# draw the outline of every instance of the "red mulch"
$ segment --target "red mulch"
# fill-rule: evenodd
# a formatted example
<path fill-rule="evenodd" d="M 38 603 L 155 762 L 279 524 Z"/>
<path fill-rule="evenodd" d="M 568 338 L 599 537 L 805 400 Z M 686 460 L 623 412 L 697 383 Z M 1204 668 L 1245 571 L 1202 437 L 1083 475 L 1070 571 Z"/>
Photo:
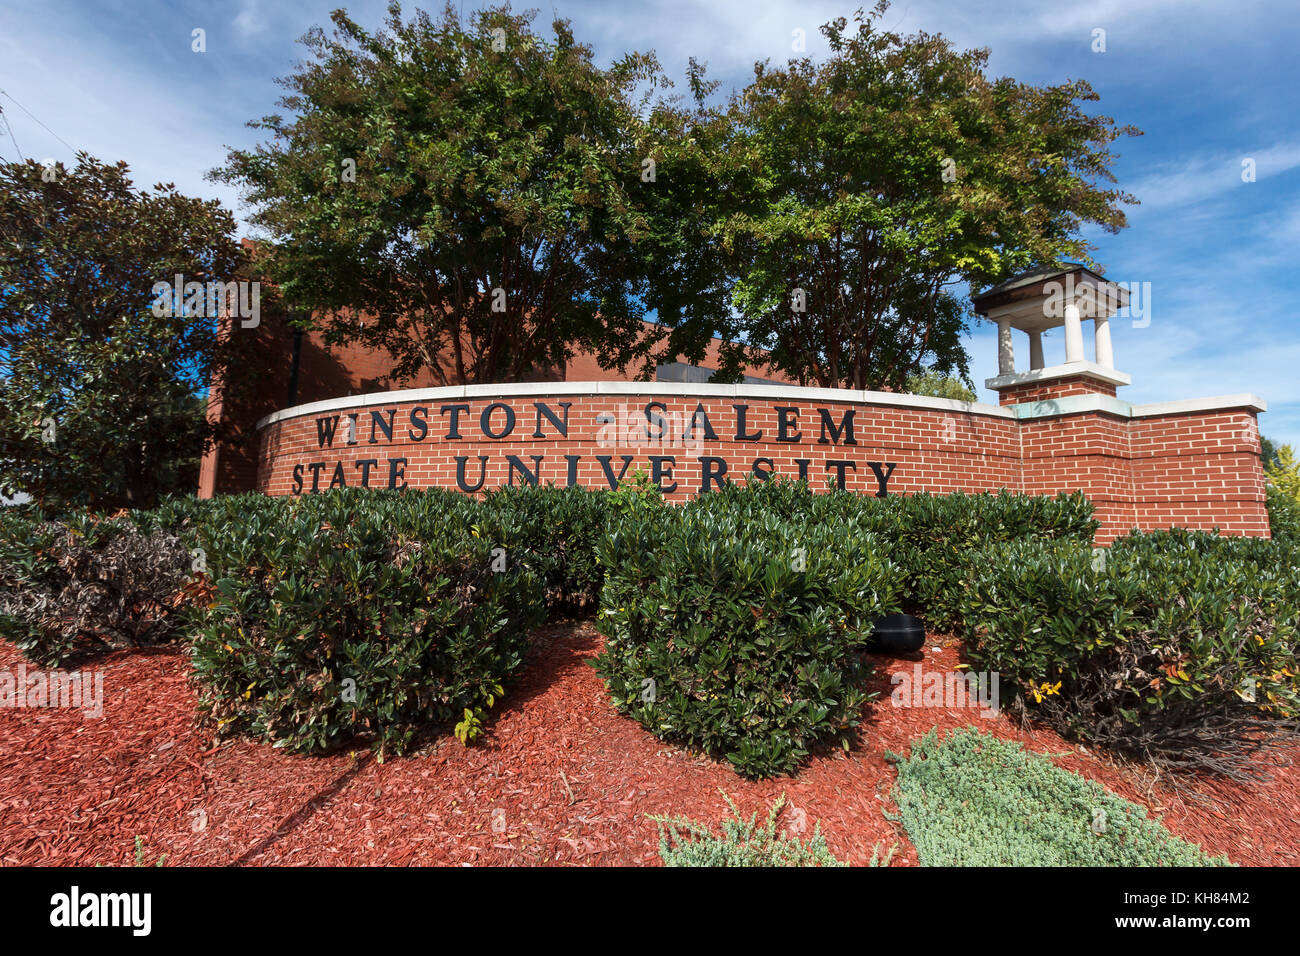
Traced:
<path fill-rule="evenodd" d="M 912 668 L 912 661 L 881 660 L 875 688 L 879 691 L 854 750 L 813 758 L 797 777 L 754 783 L 743 781 L 724 766 L 663 743 L 613 710 L 589 661 L 602 638 L 586 623 L 542 628 L 531 661 L 476 745 L 466 749 L 450 736 L 413 755 L 380 764 L 367 753 L 298 758 L 243 739 L 214 746 L 212 734 L 193 728 L 194 699 L 181 653 L 117 653 L 90 666 L 104 671 L 105 715 L 97 720 L 74 710 L 0 709 L 0 864 L 130 864 L 136 835 L 144 837 L 148 861 L 166 853 L 166 865 L 658 864 L 657 829 L 646 814 L 683 815 L 715 823 L 728 813 L 720 790 L 732 795 L 746 814 L 764 810 L 783 792 L 795 811 L 784 819 L 820 822 L 832 852 L 858 865 L 869 861 L 874 846 L 900 846 L 894 863 L 916 864 L 916 855 L 900 826 L 885 818 L 896 773 L 883 757 L 887 750 L 906 753 L 910 741 L 937 725 L 944 729 L 972 724 L 1041 753 L 1066 754 L 1057 762 L 1161 813 L 1169 830 L 1244 865 L 1296 865 L 1300 860 L 1300 767 L 1280 766 L 1271 782 L 1257 785 L 1201 780 L 1194 789 L 1213 802 L 1148 784 L 1137 768 L 1113 765 L 1044 731 L 1022 731 L 1005 717 L 981 719 L 971 711 L 894 708 L 890 704 L 889 671 Z M 951 669 L 959 660 L 955 641 L 924 650 L 928 668 Z M 0 670 L 14 671 L 21 658 L 13 646 L 0 642 Z"/>

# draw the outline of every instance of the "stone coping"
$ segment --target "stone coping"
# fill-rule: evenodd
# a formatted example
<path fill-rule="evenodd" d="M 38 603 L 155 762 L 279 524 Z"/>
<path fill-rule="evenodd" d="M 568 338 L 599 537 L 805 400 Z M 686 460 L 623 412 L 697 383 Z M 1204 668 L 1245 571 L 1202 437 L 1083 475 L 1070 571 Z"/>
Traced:
<path fill-rule="evenodd" d="M 588 396 L 671 396 L 716 399 L 764 399 L 776 401 L 829 402 L 955 412 L 1001 418 L 1016 417 L 1007 408 L 984 403 L 898 393 L 857 390 L 816 388 L 773 384 L 722 384 L 667 382 L 616 382 L 559 382 L 513 383 L 441 387 L 387 391 L 330 399 L 286 408 L 259 419 L 256 424 L 257 430 L 284 420 L 342 409 L 414 402 L 432 402 L 459 399 Z"/>
<path fill-rule="evenodd" d="M 1082 377 L 1089 378 L 1117 386 L 1131 385 L 1131 376 L 1115 369 L 1102 366 L 1094 362 L 1085 361 L 999 375 L 985 381 L 985 387 L 996 391 L 1022 385 L 1048 382 L 1063 378 Z"/>
<path fill-rule="evenodd" d="M 658 382 L 545 382 L 441 387 L 386 391 L 331 399 L 285 408 L 257 420 L 257 430 L 281 421 L 343 409 L 415 402 L 431 402 L 461 399 L 627 395 L 739 399 L 749 398 L 781 401 L 826 402 L 944 411 L 1021 420 L 1100 411 L 1127 419 L 1243 408 L 1262 413 L 1268 409 L 1264 400 L 1247 393 L 1137 405 L 1103 394 L 1075 395 L 1004 406 L 898 393 L 760 384 L 725 384 Z M 1037 373 L 1068 369 L 1071 374 L 1080 374 L 1078 366 L 1057 366 Z"/>
<path fill-rule="evenodd" d="M 1084 413 L 1099 412 L 1114 415 L 1121 418 L 1142 418 L 1193 413 L 1245 409 L 1261 412 L 1267 411 L 1267 404 L 1254 394 L 1246 393 L 1136 405 L 1111 396 L 1095 393 L 1040 400 L 1007 406 L 1018 420 L 1025 420 Z"/>
<path fill-rule="evenodd" d="M 1244 408 L 1259 412 L 1267 412 L 1267 402 L 1251 393 L 1237 393 L 1229 395 L 1134 405 L 1132 411 L 1133 417 L 1146 417 L 1195 412 Z"/>

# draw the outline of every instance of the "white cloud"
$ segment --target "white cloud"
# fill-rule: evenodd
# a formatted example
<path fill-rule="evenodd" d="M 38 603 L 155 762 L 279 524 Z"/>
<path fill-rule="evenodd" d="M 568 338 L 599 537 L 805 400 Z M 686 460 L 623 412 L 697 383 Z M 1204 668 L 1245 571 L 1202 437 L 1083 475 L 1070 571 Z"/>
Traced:
<path fill-rule="evenodd" d="M 244 0 L 241 11 L 235 18 L 233 22 L 240 34 L 245 37 L 264 32 L 267 28 L 267 24 L 260 14 L 258 7 L 257 0 Z"/>
<path fill-rule="evenodd" d="M 1240 154 L 1190 157 L 1183 161 L 1164 164 L 1126 188 L 1143 203 L 1129 215 L 1201 203 L 1236 190 L 1248 189 L 1260 181 L 1300 167 L 1300 143 L 1280 143 L 1261 149 L 1243 149 Z M 1256 183 L 1243 182 L 1242 176 L 1244 159 L 1254 159 Z"/>

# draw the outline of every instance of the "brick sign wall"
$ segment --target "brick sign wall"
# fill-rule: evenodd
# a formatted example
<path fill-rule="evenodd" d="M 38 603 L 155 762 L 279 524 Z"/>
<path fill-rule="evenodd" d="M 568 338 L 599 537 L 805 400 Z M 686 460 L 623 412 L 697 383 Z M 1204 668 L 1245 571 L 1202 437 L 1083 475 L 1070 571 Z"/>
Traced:
<path fill-rule="evenodd" d="M 316 403 L 279 412 L 259 422 L 258 488 L 272 495 L 309 494 L 334 487 L 407 488 L 435 486 L 476 493 L 505 485 L 537 482 L 605 488 L 642 469 L 676 500 L 718 487 L 721 482 L 773 475 L 807 478 L 816 489 L 835 486 L 870 495 L 1009 489 L 1033 494 L 1081 490 L 1095 502 L 1102 524 L 1100 544 L 1132 529 L 1181 525 L 1265 536 L 1268 529 L 1255 419 L 1258 407 L 1250 396 L 1153 406 L 1132 406 L 1106 394 L 1074 394 L 1003 407 L 913 396 L 774 386 L 550 382 L 526 385 L 453 387 L 384 393 Z"/>

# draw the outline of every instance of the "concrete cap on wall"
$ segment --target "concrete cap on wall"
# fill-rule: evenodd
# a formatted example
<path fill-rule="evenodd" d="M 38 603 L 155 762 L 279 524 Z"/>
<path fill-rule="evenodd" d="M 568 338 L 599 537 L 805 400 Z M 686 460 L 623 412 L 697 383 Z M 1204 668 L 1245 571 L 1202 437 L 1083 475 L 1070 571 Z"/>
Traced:
<path fill-rule="evenodd" d="M 816 401 L 957 412 L 1001 418 L 1012 418 L 1013 414 L 1005 408 L 984 403 L 902 393 L 804 387 L 778 384 L 726 384 L 671 382 L 602 382 L 536 382 L 469 385 L 388 391 L 330 399 L 287 408 L 263 417 L 256 424 L 257 430 L 287 419 L 347 409 L 403 403 L 508 398 L 562 398 L 568 396 L 602 396 L 617 395 L 659 397 L 673 396 L 706 399 L 766 399 L 780 401 Z"/>

